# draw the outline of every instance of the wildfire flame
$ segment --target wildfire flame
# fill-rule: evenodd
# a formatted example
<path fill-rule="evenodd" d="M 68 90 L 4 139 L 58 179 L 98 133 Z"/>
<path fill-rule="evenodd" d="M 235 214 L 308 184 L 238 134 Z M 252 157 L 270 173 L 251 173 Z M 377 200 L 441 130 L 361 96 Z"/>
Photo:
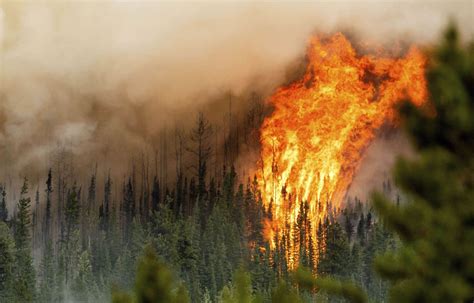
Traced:
<path fill-rule="evenodd" d="M 401 100 L 407 98 L 420 107 L 427 98 L 426 81 L 424 76 L 425 56 L 416 48 L 412 46 L 403 58 L 393 58 L 371 55 L 358 55 L 348 39 L 343 34 L 339 33 L 327 38 L 313 37 L 310 41 L 307 53 L 308 63 L 304 77 L 286 87 L 279 88 L 269 99 L 274 108 L 273 114 L 266 118 L 261 129 L 261 170 L 258 175 L 263 201 L 267 208 L 271 208 L 272 220 L 267 236 L 272 243 L 275 233 L 286 229 L 292 238 L 301 203 L 306 201 L 309 205 L 308 215 L 312 225 L 312 232 L 314 236 L 318 222 L 324 218 L 328 212 L 327 201 L 337 208 L 341 206 L 345 194 L 361 161 L 363 151 L 373 139 L 377 130 L 386 122 L 395 122 L 396 116 L 394 105 Z M 288 260 L 290 264 L 296 262 L 295 257 Z M 292 247 L 297 252 L 299 247 Z"/>

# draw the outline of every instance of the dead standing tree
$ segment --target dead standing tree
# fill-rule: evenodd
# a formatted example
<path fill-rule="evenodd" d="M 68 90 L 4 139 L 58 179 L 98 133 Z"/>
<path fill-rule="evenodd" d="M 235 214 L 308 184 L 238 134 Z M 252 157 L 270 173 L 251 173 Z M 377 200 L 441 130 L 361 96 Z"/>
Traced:
<path fill-rule="evenodd" d="M 213 134 L 211 125 L 202 112 L 200 112 L 197 117 L 195 125 L 190 134 L 190 144 L 185 148 L 193 157 L 192 165 L 190 166 L 193 171 L 193 173 L 197 180 L 197 196 L 201 202 L 206 194 L 206 183 L 207 163 L 211 156 L 212 150 L 210 140 Z"/>

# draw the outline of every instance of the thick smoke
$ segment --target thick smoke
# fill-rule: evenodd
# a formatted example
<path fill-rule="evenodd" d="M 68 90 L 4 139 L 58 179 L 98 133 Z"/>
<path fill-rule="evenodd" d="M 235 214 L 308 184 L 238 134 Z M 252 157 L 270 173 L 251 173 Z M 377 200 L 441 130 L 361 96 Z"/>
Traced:
<path fill-rule="evenodd" d="M 450 17 L 458 21 L 466 37 L 472 36 L 472 1 L 442 3 L 413 1 L 397 3 L 360 2 L 336 3 L 289 3 L 209 2 L 204 3 L 108 2 L 30 2 L 2 1 L 0 16 L 0 176 L 16 176 L 32 170 L 44 170 L 50 163 L 52 151 L 64 145 L 92 167 L 96 161 L 108 160 L 110 165 L 123 162 L 131 151 L 146 147 L 153 148 L 162 129 L 183 121 L 190 121 L 193 113 L 205 107 L 208 101 L 228 92 L 238 96 L 252 89 L 266 95 L 285 80 L 287 67 L 303 55 L 308 37 L 315 32 L 349 31 L 364 42 L 391 45 L 394 41 L 407 40 L 426 45 L 437 38 Z"/>
<path fill-rule="evenodd" d="M 352 199 L 357 198 L 363 201 L 367 201 L 370 197 L 370 194 L 375 190 L 382 191 L 384 182 L 390 182 L 393 191 L 385 193 L 395 200 L 397 193 L 393 184 L 393 180 L 391 176 L 391 169 L 399 156 L 410 157 L 414 157 L 414 152 L 406 135 L 400 129 L 390 129 L 382 131 L 366 150 L 359 169 L 355 175 L 352 183 L 349 188 L 346 196 Z"/>

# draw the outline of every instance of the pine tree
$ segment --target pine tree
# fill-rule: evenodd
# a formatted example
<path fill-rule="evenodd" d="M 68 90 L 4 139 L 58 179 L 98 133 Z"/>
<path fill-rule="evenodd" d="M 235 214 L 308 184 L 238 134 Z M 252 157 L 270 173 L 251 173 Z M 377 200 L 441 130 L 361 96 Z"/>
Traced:
<path fill-rule="evenodd" d="M 258 302 L 260 301 L 258 297 L 252 294 L 252 287 L 251 279 L 250 275 L 241 268 L 239 268 L 234 274 L 232 283 L 228 286 L 225 286 L 221 294 L 221 298 L 220 302 L 225 303 L 247 303 Z"/>
<path fill-rule="evenodd" d="M 81 252 L 81 235 L 79 227 L 81 210 L 80 203 L 80 194 L 81 190 L 77 188 L 75 183 L 72 188 L 68 190 L 65 208 L 65 224 L 66 224 L 60 244 L 59 253 L 59 260 L 60 266 L 58 276 L 59 276 L 58 283 L 62 283 L 64 281 L 66 287 L 69 287 L 77 271 L 77 261 Z"/>
<path fill-rule="evenodd" d="M 200 241 L 200 210 L 199 205 L 195 205 L 193 215 L 187 218 L 182 227 L 182 234 L 178 242 L 178 246 L 179 262 L 182 275 L 184 276 L 188 286 L 190 297 L 193 302 L 197 302 L 202 295 L 199 274 L 199 249 L 201 244 Z"/>
<path fill-rule="evenodd" d="M 160 197 L 161 193 L 160 192 L 160 188 L 158 180 L 159 179 L 155 176 L 153 181 L 152 194 L 152 210 L 156 212 L 157 210 L 158 212 L 158 208 L 160 201 Z M 179 193 L 178 195 L 180 198 L 182 194 L 180 190 L 178 190 L 177 193 Z"/>
<path fill-rule="evenodd" d="M 357 236 L 360 243 L 361 244 L 365 243 L 366 235 L 366 223 L 365 218 L 363 213 L 361 213 L 358 223 L 357 228 Z"/>
<path fill-rule="evenodd" d="M 38 298 L 40 302 L 46 303 L 55 301 L 54 294 L 55 279 L 54 268 L 54 255 L 52 245 L 52 239 L 46 240 L 46 241 L 42 259 L 39 270 L 40 281 L 39 286 L 39 291 Z"/>
<path fill-rule="evenodd" d="M 101 230 L 105 231 L 106 233 L 109 231 L 110 217 L 111 192 L 112 181 L 111 180 L 110 174 L 109 174 L 106 181 L 104 185 L 104 195 L 103 202 L 99 209 L 99 222 Z"/>
<path fill-rule="evenodd" d="M 131 229 L 131 225 L 132 221 L 135 216 L 135 194 L 133 185 L 132 178 L 129 178 L 127 183 L 124 185 L 123 192 L 123 200 L 122 209 L 123 209 L 124 239 L 128 242 L 130 241 Z"/>
<path fill-rule="evenodd" d="M 75 184 L 68 192 L 68 197 L 66 203 L 65 215 L 66 223 L 66 238 L 69 238 L 72 234 L 79 226 L 80 212 L 81 207 L 79 201 L 79 193 Z"/>
<path fill-rule="evenodd" d="M 15 280 L 15 292 L 17 300 L 23 302 L 30 302 L 34 300 L 35 296 L 35 271 L 33 265 L 31 250 L 31 215 L 30 210 L 31 200 L 28 196 L 28 181 L 25 177 L 21 192 L 21 196 L 17 206 L 18 210 L 15 226 L 16 257 Z"/>
<path fill-rule="evenodd" d="M 91 176 L 88 189 L 87 202 L 81 209 L 82 213 L 81 214 L 82 218 L 81 219 L 83 237 L 83 243 L 85 247 L 89 241 L 90 242 L 91 237 L 94 229 L 95 219 L 97 215 L 96 211 L 96 177 L 95 172 Z"/>
<path fill-rule="evenodd" d="M 185 303 L 189 301 L 186 289 L 181 284 L 177 282 L 171 271 L 160 261 L 158 259 L 155 252 L 151 246 L 147 246 L 145 253 L 139 262 L 137 272 L 133 295 L 129 295 L 119 291 L 114 291 L 112 297 L 112 302 L 117 303 L 130 303 L 134 302 L 153 303 Z"/>
<path fill-rule="evenodd" d="M 348 257 L 350 254 L 350 249 L 349 244 L 343 230 L 339 224 L 336 222 L 327 226 L 327 233 L 326 238 L 325 249 L 321 259 L 319 260 L 318 269 L 318 273 L 325 275 L 329 274 L 329 275 L 342 277 L 347 275 L 346 270 L 348 266 Z"/>
<path fill-rule="evenodd" d="M 85 250 L 80 255 L 78 261 L 78 267 L 77 274 L 74 278 L 71 289 L 74 300 L 78 302 L 88 302 L 93 297 L 93 293 L 95 289 L 94 280 L 92 274 L 92 270 L 89 251 Z"/>
<path fill-rule="evenodd" d="M 354 228 L 350 217 L 347 213 L 345 214 L 344 215 L 344 226 L 346 234 L 348 238 L 348 241 L 351 242 L 353 232 L 353 228 Z"/>
<path fill-rule="evenodd" d="M 190 141 L 192 146 L 187 147 L 187 151 L 191 153 L 194 158 L 194 162 L 193 167 L 195 171 L 197 179 L 197 195 L 202 199 L 207 194 L 206 185 L 207 166 L 207 162 L 211 155 L 211 147 L 209 141 L 212 135 L 212 127 L 209 122 L 204 116 L 204 115 L 201 111 L 197 116 L 195 126 L 192 130 L 190 134 Z"/>
<path fill-rule="evenodd" d="M 408 202 L 401 205 L 394 204 L 381 194 L 376 194 L 373 198 L 374 207 L 384 223 L 400 237 L 403 245 L 395 252 L 386 254 L 375 261 L 376 269 L 382 276 L 391 280 L 390 295 L 390 302 L 471 302 L 474 298 L 474 269 L 472 261 L 474 257 L 474 207 L 474 43 L 467 47 L 461 47 L 456 28 L 451 25 L 447 30 L 442 44 L 433 52 L 433 57 L 427 73 L 430 102 L 430 107 L 420 109 L 406 102 L 400 111 L 404 124 L 419 154 L 415 159 L 401 159 L 397 162 L 394 173 L 397 186 L 409 197 Z M 367 302 L 361 296 L 360 291 L 348 295 L 348 291 L 334 286 L 338 283 L 331 280 L 327 285 L 322 285 L 322 289 L 332 289 L 335 293 L 346 296 L 354 302 Z"/>
<path fill-rule="evenodd" d="M 40 302 L 50 302 L 54 301 L 54 287 L 56 284 L 54 270 L 54 256 L 53 245 L 52 226 L 51 195 L 53 191 L 52 184 L 52 170 L 49 169 L 47 178 L 45 191 L 46 195 L 46 203 L 43 221 L 43 240 L 44 246 L 43 255 L 39 269 L 39 277 L 40 277 L 38 298 Z"/>
<path fill-rule="evenodd" d="M 164 258 L 167 262 L 173 266 L 177 266 L 178 264 L 179 256 L 177 251 L 179 236 L 179 221 L 177 222 L 170 205 L 174 204 L 172 200 L 169 196 L 165 203 L 159 205 L 159 211 L 154 213 L 154 215 L 150 224 L 150 232 L 153 236 L 155 240 L 155 248 L 158 255 Z"/>
<path fill-rule="evenodd" d="M 5 188 L 0 185 L 0 221 L 6 222 L 8 218 L 8 211 L 6 203 L 6 193 Z"/>
<path fill-rule="evenodd" d="M 223 190 L 223 197 L 224 201 L 226 201 L 227 205 L 231 205 L 233 204 L 233 200 L 235 193 L 235 188 L 237 175 L 235 171 L 235 168 L 232 164 L 231 169 L 228 173 L 224 167 L 224 171 Z"/>
<path fill-rule="evenodd" d="M 15 297 L 13 290 L 15 282 L 15 242 L 8 227 L 4 222 L 0 221 L 0 299 L 4 302 L 13 302 Z"/>
<path fill-rule="evenodd" d="M 46 184 L 46 204 L 44 217 L 43 224 L 43 233 L 45 244 L 52 240 L 52 227 L 51 206 L 52 208 L 51 201 L 51 195 L 53 191 L 52 184 L 52 171 L 53 170 L 49 169 Z"/>
<path fill-rule="evenodd" d="M 376 209 L 386 224 L 401 238 L 403 245 L 396 253 L 390 254 L 378 260 L 376 264 L 379 272 L 393 282 L 389 295 L 392 302 L 471 302 L 474 298 L 474 143 L 474 44 L 463 48 L 459 42 L 457 30 L 452 25 L 446 32 L 443 42 L 434 52 L 434 56 L 427 74 L 431 107 L 431 112 L 424 111 L 407 104 L 402 109 L 405 125 L 418 151 L 418 157 L 410 160 L 402 159 L 396 164 L 395 179 L 397 184 L 411 200 L 397 207 L 378 195 L 374 198 Z"/>
<path fill-rule="evenodd" d="M 212 211 L 212 210 L 214 207 L 217 200 L 217 188 L 215 178 L 212 178 L 210 182 L 209 189 L 209 215 Z"/>

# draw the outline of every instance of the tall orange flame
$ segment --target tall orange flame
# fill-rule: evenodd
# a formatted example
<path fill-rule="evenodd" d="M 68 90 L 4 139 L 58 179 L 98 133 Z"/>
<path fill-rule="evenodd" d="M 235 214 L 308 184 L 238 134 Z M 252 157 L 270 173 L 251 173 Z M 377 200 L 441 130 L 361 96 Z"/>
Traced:
<path fill-rule="evenodd" d="M 273 240 L 273 232 L 290 228 L 289 236 L 294 235 L 291 231 L 295 226 L 301 203 L 305 201 L 309 203 L 308 215 L 313 225 L 312 233 L 316 232 L 316 226 L 327 214 L 327 200 L 335 207 L 340 207 L 346 192 L 361 161 L 363 151 L 375 136 L 376 132 L 386 121 L 393 122 L 395 118 L 394 104 L 408 97 L 415 105 L 423 105 L 427 96 L 424 68 L 426 60 L 422 53 L 414 47 L 409 50 L 404 58 L 392 58 L 358 54 L 343 34 L 339 33 L 324 39 L 316 37 L 311 39 L 307 55 L 309 63 L 303 78 L 286 87 L 278 89 L 268 101 L 275 107 L 272 115 L 266 118 L 261 129 L 261 154 L 262 168 L 258 175 L 263 201 L 267 207 L 271 206 L 273 221 L 268 237 Z M 289 260 L 291 264 L 297 260 Z"/>

